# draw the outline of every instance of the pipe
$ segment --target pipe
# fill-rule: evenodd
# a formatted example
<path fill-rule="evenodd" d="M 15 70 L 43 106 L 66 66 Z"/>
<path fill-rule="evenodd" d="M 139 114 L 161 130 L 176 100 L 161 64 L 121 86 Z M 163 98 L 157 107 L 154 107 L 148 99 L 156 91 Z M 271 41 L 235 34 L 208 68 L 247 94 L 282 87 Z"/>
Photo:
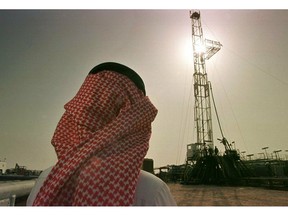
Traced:
<path fill-rule="evenodd" d="M 18 181 L 0 182 L 0 200 L 9 199 L 15 195 L 17 197 L 21 197 L 29 195 L 31 191 L 35 184 L 36 180 L 25 180 L 21 181 Z"/>

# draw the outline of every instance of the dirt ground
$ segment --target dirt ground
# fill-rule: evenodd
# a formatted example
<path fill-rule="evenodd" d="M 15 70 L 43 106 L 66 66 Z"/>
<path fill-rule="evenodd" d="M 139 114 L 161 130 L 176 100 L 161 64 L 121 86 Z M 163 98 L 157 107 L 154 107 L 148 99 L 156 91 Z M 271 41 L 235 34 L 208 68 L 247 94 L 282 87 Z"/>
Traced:
<path fill-rule="evenodd" d="M 243 206 L 258 206 L 262 207 L 267 206 L 273 206 L 288 207 L 288 191 L 274 190 L 262 188 L 252 187 L 236 187 L 220 186 L 198 185 L 187 185 L 168 183 L 171 192 L 178 206 L 202 206 L 206 207 L 211 206 L 230 206 L 234 207 Z M 16 206 L 26 206 L 26 197 L 16 200 Z"/>
<path fill-rule="evenodd" d="M 254 187 L 235 187 L 221 186 L 199 185 L 185 185 L 169 183 L 168 184 L 171 192 L 178 206 L 284 206 L 288 206 L 288 191 L 274 190 L 262 188 Z"/>

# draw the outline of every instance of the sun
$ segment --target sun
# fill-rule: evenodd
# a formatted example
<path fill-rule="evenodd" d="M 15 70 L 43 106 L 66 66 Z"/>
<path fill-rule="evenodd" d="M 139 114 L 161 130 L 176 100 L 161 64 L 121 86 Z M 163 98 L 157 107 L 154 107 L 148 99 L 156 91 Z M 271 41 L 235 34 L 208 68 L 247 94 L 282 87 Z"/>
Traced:
<path fill-rule="evenodd" d="M 195 44 L 195 51 L 193 51 L 197 54 L 205 54 L 206 52 L 206 48 L 205 44 L 199 43 L 200 44 Z"/>
<path fill-rule="evenodd" d="M 188 38 L 184 38 L 181 42 L 179 52 L 180 50 L 181 55 L 180 55 L 184 62 L 193 63 L 193 59 L 194 59 L 193 55 L 201 55 L 201 54 L 205 55 L 207 51 L 207 48 L 205 43 L 200 43 L 200 40 L 199 42 L 194 44 L 194 46 L 193 47 L 192 40 Z"/>

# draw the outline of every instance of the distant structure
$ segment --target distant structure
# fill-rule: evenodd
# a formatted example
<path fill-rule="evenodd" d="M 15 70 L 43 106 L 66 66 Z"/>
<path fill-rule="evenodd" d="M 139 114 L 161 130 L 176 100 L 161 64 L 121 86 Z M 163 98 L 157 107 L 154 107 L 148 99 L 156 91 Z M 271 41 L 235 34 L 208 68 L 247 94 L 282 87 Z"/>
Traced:
<path fill-rule="evenodd" d="M 4 161 L 0 161 L 0 175 L 5 174 L 7 169 L 7 163 L 4 159 Z"/>

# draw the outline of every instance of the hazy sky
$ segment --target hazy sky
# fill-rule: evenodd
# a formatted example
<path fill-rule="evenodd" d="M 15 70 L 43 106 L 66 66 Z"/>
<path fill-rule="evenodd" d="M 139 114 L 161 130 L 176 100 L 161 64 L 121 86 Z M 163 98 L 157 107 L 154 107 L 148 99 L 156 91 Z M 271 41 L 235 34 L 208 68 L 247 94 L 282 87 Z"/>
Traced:
<path fill-rule="evenodd" d="M 186 144 L 194 142 L 193 107 L 194 101 L 192 89 L 193 66 L 192 61 L 191 22 L 188 10 L 57 10 L 10 10 L 0 10 L 0 145 L 0 159 L 7 159 L 8 167 L 14 167 L 16 162 L 31 169 L 44 169 L 56 162 L 56 156 L 50 142 L 57 124 L 64 111 L 63 107 L 77 92 L 91 68 L 105 61 L 115 61 L 125 64 L 138 72 L 145 82 L 147 94 L 159 111 L 153 126 L 153 130 L 147 157 L 153 159 L 155 167 L 185 163 Z M 225 136 L 230 141 L 235 141 L 237 149 L 258 155 L 266 145 L 269 153 L 281 149 L 283 158 L 288 147 L 288 10 L 201 10 L 201 15 L 204 37 L 221 42 L 223 46 L 219 52 L 206 62 L 208 79 L 212 82 L 215 100 Z M 217 138 L 221 137 L 214 117 L 214 144 L 223 149 Z"/>

